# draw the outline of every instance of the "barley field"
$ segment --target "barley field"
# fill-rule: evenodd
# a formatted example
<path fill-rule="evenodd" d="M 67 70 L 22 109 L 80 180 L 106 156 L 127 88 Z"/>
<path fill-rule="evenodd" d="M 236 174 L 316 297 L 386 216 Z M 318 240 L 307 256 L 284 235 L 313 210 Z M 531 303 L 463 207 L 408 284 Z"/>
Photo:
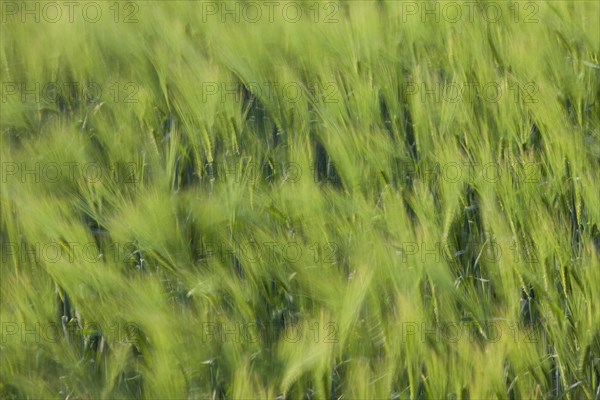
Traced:
<path fill-rule="evenodd" d="M 4 1 L 0 3 L 1 261 L 0 399 L 600 399 L 600 3 L 593 1 L 500 1 L 283 0 L 277 1 Z"/>

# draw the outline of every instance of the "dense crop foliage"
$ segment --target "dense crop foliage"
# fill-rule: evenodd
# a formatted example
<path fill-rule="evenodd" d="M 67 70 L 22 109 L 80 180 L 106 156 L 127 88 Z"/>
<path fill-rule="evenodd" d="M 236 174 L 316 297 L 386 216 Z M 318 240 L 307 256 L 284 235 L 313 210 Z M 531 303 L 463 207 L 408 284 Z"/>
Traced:
<path fill-rule="evenodd" d="M 0 398 L 112 399 L 117 398 L 501 398 L 600 398 L 600 6 L 594 1 L 502 2 L 412 2 L 361 0 L 342 2 L 227 3 L 194 1 L 77 3 L 71 14 L 64 3 L 2 2 L 1 46 L 1 288 Z"/>

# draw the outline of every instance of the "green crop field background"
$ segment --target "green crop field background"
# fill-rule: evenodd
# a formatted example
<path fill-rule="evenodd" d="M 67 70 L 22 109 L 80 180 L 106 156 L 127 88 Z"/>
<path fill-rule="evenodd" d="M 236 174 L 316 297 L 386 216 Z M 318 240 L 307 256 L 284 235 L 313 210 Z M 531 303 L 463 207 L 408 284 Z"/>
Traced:
<path fill-rule="evenodd" d="M 0 32 L 1 284 L 0 399 L 376 399 L 600 398 L 600 4 L 594 1 L 280 1 L 274 2 L 152 1 L 42 2 L 3 1 Z"/>

